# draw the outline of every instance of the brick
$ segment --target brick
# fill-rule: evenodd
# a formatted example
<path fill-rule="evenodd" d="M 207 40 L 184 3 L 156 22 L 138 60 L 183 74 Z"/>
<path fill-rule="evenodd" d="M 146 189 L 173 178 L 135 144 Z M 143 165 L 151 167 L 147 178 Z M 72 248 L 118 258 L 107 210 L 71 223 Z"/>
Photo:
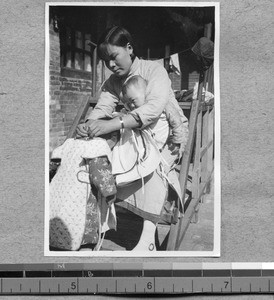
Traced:
<path fill-rule="evenodd" d="M 52 81 L 56 80 L 60 82 L 60 79 L 59 81 L 60 77 L 55 75 L 51 75 L 50 78 L 50 80 L 54 80 Z"/>
<path fill-rule="evenodd" d="M 61 69 L 60 66 L 61 65 L 53 64 L 49 66 L 49 70 L 52 71 L 56 71 L 60 72 Z"/>
<path fill-rule="evenodd" d="M 50 83 L 52 85 L 61 85 L 61 82 L 58 80 L 51 80 Z"/>
<path fill-rule="evenodd" d="M 50 70 L 49 74 L 52 75 L 59 76 L 60 78 L 60 72 L 56 70 Z"/>
<path fill-rule="evenodd" d="M 75 88 L 71 86 L 61 86 L 60 89 L 61 90 L 77 91 L 79 91 L 79 88 Z"/>
<path fill-rule="evenodd" d="M 54 51 L 60 51 L 60 47 L 59 43 L 54 43 L 50 45 L 50 49 L 52 49 Z"/>

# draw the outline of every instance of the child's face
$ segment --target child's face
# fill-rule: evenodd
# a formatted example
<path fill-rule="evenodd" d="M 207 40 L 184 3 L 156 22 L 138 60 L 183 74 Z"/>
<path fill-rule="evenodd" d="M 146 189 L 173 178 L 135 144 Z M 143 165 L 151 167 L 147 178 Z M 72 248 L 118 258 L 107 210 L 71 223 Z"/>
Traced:
<path fill-rule="evenodd" d="M 141 106 L 145 103 L 145 90 L 141 88 L 136 87 L 132 85 L 127 88 L 127 92 L 126 93 L 123 97 L 123 101 L 125 105 L 128 109 L 133 110 Z"/>

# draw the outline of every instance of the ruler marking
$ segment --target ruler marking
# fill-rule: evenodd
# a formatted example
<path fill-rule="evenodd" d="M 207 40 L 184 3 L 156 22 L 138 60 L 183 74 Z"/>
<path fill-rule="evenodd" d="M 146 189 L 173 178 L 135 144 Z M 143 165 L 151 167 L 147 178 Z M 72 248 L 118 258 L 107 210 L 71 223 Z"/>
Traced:
<path fill-rule="evenodd" d="M 207 283 L 197 280 L 200 278 L 191 278 L 190 274 L 183 274 L 189 283 L 191 280 L 192 294 L 195 290 L 199 290 L 203 293 L 207 291 L 212 293 L 217 292 L 225 293 L 230 291 L 232 293 L 237 292 L 242 293 L 246 290 L 249 280 L 249 292 L 251 293 L 255 292 L 260 293 L 269 292 L 273 291 L 271 284 L 272 280 L 272 274 L 271 272 L 269 278 L 264 278 L 264 281 L 262 281 L 262 276 L 256 276 L 252 272 L 250 276 L 253 276 L 253 279 L 248 280 L 248 278 L 243 279 L 243 281 L 239 280 L 241 276 L 246 277 L 242 275 L 248 272 L 244 269 L 242 273 L 236 273 L 234 278 L 231 272 L 230 278 L 225 279 L 224 286 L 222 279 L 226 273 L 216 273 L 216 278 L 212 277 Z M 0 277 L 3 274 L 2 278 L 0 278 L 0 283 L 1 287 L 0 290 L 1 294 L 10 292 L 10 294 L 15 294 L 19 292 L 24 294 L 30 294 L 39 292 L 41 294 L 50 293 L 48 294 L 56 293 L 56 282 L 53 286 L 53 291 L 51 291 L 52 280 L 45 282 L 45 286 L 43 286 L 43 292 L 42 289 L 43 278 L 39 278 L 27 280 L 25 287 L 24 278 L 20 283 L 19 279 L 16 283 L 13 278 L 18 277 L 18 274 L 14 272 L 9 272 L 1 271 Z M 142 285 L 138 285 L 138 293 L 141 287 L 144 283 L 144 293 L 148 292 L 153 293 L 157 293 L 160 287 L 159 284 L 161 281 L 157 282 L 157 292 L 156 289 L 156 280 L 158 280 L 158 274 L 154 273 L 156 275 L 151 278 L 142 278 L 145 279 Z M 124 286 L 123 291 L 121 290 L 122 286 L 118 286 L 118 279 L 114 277 L 115 281 L 115 292 L 123 293 L 127 294 L 128 292 L 127 288 L 129 287 L 129 294 L 133 290 L 137 294 L 137 285 L 138 281 L 133 282 L 133 281 L 126 282 Z M 66 286 L 67 286 L 67 290 L 68 294 L 73 293 L 68 281 L 67 283 L 62 281 L 64 279 L 60 278 L 57 280 L 58 290 L 57 288 L 59 294 L 65 293 Z M 75 278 L 75 279 L 70 281 L 76 281 L 77 287 L 73 292 L 76 292 L 77 294 L 82 293 L 84 289 L 89 294 L 89 287 L 85 288 L 80 286 L 81 280 L 80 276 Z M 164 294 L 169 292 L 171 290 L 175 294 L 175 283 L 174 281 L 167 285 L 162 286 L 162 291 Z M 109 290 L 106 283 L 105 289 L 101 286 L 100 280 L 97 284 L 95 281 L 96 287 L 96 293 L 99 294 L 99 286 L 100 284 L 100 289 L 103 288 L 107 294 L 111 292 L 111 287 Z M 176 292 L 178 292 L 178 288 L 183 285 L 183 281 L 182 284 L 176 285 Z M 204 269 L 201 275 L 209 276 Z M 64 284 L 64 291 L 61 292 L 61 285 Z M 43 274 L 38 272 L 39 275 L 36 277 L 43 277 Z M 183 287 L 181 287 L 182 293 L 186 293 Z M 195 284 L 195 289 L 194 291 L 194 279 L 198 281 Z M 230 280 L 230 289 L 228 284 L 228 280 Z M 25 272 L 25 276 L 27 275 L 26 280 L 29 275 Z M 155 284 L 153 289 L 151 283 Z M 37 279 L 38 281 L 38 292 L 37 289 Z M 95 285 L 91 291 L 93 293 Z M 216 290 L 213 288 L 215 283 Z M 33 277 L 37 275 L 32 275 L 29 277 Z M 147 287 L 147 283 L 149 283 L 149 288 Z M 221 278 L 217 278 L 219 274 Z M 71 277 L 74 275 L 66 275 Z M 4 281 L 6 285 L 4 289 Z M 205 284 L 205 288 L 203 288 L 203 284 Z M 35 287 L 33 291 L 31 287 Z M 18 290 L 18 282 L 19 284 L 19 291 Z M 166 291 L 165 286 L 168 286 Z M 236 284 L 233 283 L 234 279 Z M 253 292 L 252 283 L 254 288 Z M 261 272 L 261 275 L 265 274 Z M 205 279 L 204 277 L 199 279 Z M 59 279 L 61 281 L 58 283 Z M 200 282 L 202 284 L 197 284 Z M 161 272 L 160 277 L 160 278 L 162 274 Z M 171 287 L 171 283 L 172 285 L 172 290 Z M 111 282 L 113 286 L 113 282 Z M 262 282 L 258 281 L 261 280 Z"/>

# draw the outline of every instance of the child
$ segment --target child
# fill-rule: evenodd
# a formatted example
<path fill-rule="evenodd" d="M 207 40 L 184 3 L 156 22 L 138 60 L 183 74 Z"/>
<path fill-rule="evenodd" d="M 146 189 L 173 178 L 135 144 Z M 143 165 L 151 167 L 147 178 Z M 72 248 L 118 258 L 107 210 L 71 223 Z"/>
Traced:
<path fill-rule="evenodd" d="M 158 120 L 149 126 L 152 132 L 157 145 L 160 151 L 161 151 L 167 143 L 169 147 L 172 151 L 173 149 L 173 154 L 179 154 L 181 143 L 185 140 L 184 135 L 184 127 L 181 121 L 180 115 L 177 109 L 173 106 L 172 102 L 168 102 L 164 111 L 160 116 Z M 140 76 L 136 75 L 129 78 L 124 84 L 122 88 L 123 99 L 122 100 L 127 111 L 131 111 L 143 105 L 146 101 L 146 90 L 147 84 L 145 80 Z M 183 147 L 186 145 L 182 145 Z"/>

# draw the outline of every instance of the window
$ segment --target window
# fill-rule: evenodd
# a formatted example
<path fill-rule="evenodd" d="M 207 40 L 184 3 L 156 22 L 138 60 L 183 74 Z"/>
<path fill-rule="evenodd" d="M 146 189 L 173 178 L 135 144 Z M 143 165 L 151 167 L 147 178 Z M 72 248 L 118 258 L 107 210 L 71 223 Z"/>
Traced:
<path fill-rule="evenodd" d="M 90 79 L 91 74 L 92 70 L 92 58 L 94 47 L 94 43 L 93 45 L 91 35 L 92 34 L 77 30 L 67 27 L 65 27 L 62 34 L 61 39 L 61 72 L 62 76 L 77 77 L 85 78 Z"/>

